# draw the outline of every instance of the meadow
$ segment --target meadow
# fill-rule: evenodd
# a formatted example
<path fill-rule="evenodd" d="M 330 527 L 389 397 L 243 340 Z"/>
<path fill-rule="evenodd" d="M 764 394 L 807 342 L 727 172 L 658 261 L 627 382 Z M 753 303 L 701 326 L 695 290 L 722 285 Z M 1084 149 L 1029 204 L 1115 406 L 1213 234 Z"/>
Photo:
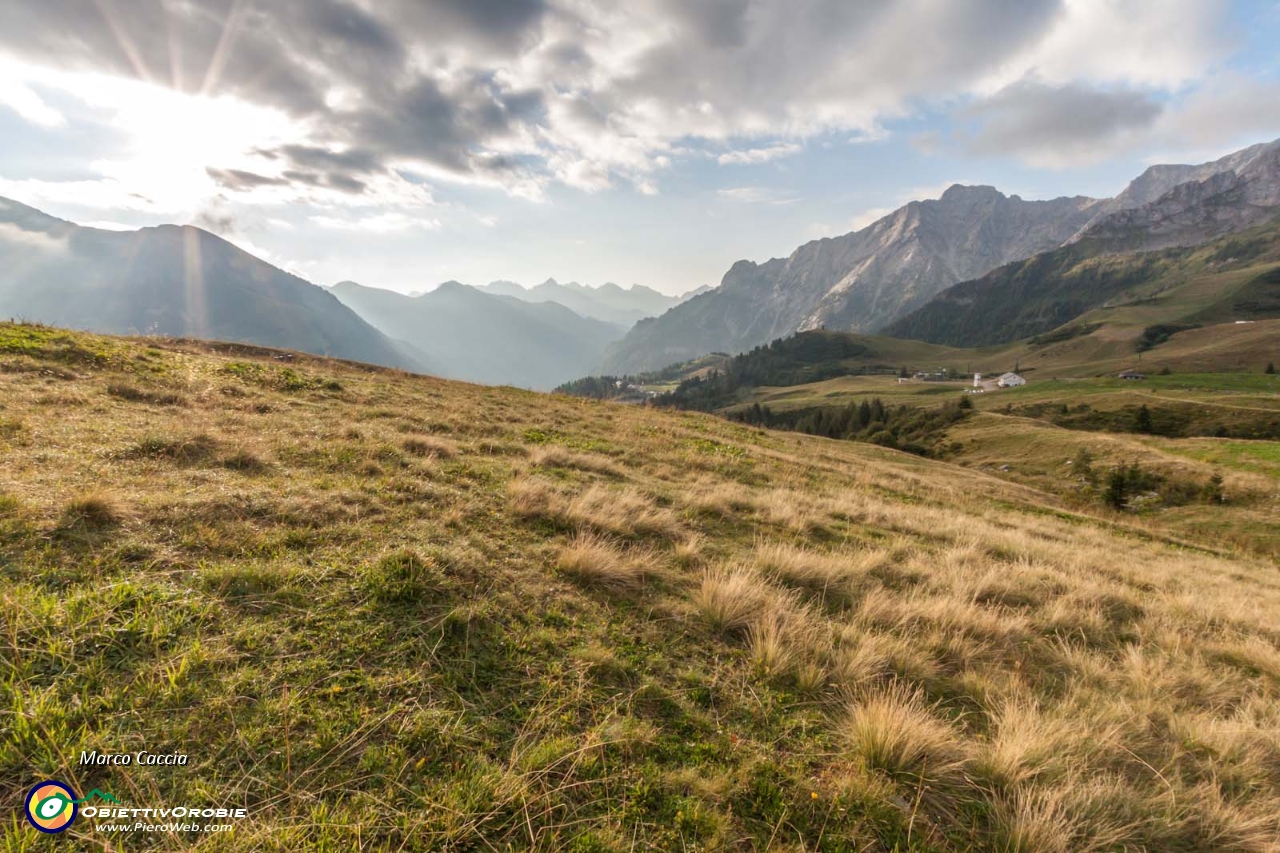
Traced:
<path fill-rule="evenodd" d="M 56 844 L 68 850 L 1013 851 L 1270 851 L 1280 848 L 1280 569 L 1264 549 L 1216 530 L 1081 505 L 1046 487 L 878 446 L 753 428 L 721 418 L 457 383 L 289 353 L 178 340 L 112 338 L 0 323 L 0 851 L 50 848 L 20 815 L 26 788 L 46 777 L 111 792 L 127 806 L 190 804 L 248 809 L 231 833 L 106 835 L 82 817 Z M 1226 469 L 1228 489 L 1254 488 L 1259 478 L 1227 444 L 1173 454 L 1197 471 Z M 80 767 L 80 751 L 135 752 L 190 754 L 186 767 Z"/>

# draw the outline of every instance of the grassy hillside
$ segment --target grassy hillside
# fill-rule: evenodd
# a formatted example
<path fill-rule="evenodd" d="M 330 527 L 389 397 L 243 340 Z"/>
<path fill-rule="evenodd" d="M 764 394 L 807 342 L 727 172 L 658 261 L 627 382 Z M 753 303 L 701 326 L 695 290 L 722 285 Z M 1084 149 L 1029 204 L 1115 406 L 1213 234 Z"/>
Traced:
<path fill-rule="evenodd" d="M 1141 516 L 1076 511 L 1040 489 L 865 444 L 754 430 L 722 419 L 475 386 L 244 347 L 108 338 L 0 324 L 0 796 L 3 851 L 49 847 L 20 817 L 26 788 L 45 777 L 114 793 L 127 806 L 243 806 L 250 814 L 227 835 L 105 835 L 83 816 L 57 844 L 66 849 L 355 850 L 652 850 L 896 851 L 1273 850 L 1280 829 L 1280 579 L 1273 561 L 1253 558 L 1209 531 L 1174 540 Z M 80 750 L 137 751 L 189 753 L 187 767 L 78 767 Z"/>
<path fill-rule="evenodd" d="M 1280 312 L 1280 224 L 1274 223 L 1193 248 L 1129 254 L 1112 254 L 1107 244 L 1087 240 L 1002 267 L 979 279 L 953 286 L 925 306 L 884 329 L 891 336 L 956 346 L 989 346 L 1047 334 L 1066 324 L 1082 329 L 1098 323 L 1147 326 L 1183 323 L 1215 323 L 1277 317 Z"/>

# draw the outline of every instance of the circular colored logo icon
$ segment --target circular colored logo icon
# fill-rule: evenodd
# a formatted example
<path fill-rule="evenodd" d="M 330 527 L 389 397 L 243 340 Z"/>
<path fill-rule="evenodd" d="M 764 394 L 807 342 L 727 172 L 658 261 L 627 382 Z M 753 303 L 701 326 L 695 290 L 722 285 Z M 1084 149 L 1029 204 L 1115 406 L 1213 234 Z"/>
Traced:
<path fill-rule="evenodd" d="M 29 821 L 36 829 L 46 833 L 60 833 L 71 825 L 78 813 L 75 794 L 65 785 L 57 781 L 49 780 L 36 785 L 29 793 L 26 800 L 26 814 Z"/>

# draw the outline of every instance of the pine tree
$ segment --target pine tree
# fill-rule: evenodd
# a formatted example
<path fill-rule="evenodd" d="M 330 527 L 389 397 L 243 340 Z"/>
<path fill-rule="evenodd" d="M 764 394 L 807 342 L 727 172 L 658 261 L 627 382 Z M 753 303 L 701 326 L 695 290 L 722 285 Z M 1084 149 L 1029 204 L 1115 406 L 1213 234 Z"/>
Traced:
<path fill-rule="evenodd" d="M 1150 411 L 1146 404 L 1142 404 L 1137 413 L 1135 420 L 1135 430 L 1142 433 L 1150 434 L 1153 429 L 1152 421 Z"/>
<path fill-rule="evenodd" d="M 1104 500 L 1112 509 L 1123 510 L 1127 504 L 1127 479 L 1124 467 L 1120 466 L 1112 470 L 1108 476 L 1107 486 L 1104 496 Z"/>
<path fill-rule="evenodd" d="M 858 410 L 857 421 L 860 428 L 865 428 L 871 423 L 871 408 L 869 403 L 864 399 L 859 406 Z"/>

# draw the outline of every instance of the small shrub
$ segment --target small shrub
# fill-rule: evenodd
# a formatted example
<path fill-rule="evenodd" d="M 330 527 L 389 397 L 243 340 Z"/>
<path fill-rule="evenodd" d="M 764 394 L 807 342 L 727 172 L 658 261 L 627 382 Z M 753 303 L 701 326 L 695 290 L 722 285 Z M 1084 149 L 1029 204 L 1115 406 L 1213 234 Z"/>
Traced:
<path fill-rule="evenodd" d="M 1151 415 L 1149 407 L 1145 403 L 1140 406 L 1135 415 L 1134 430 L 1140 433 L 1149 434 L 1153 431 L 1153 427 Z"/>
<path fill-rule="evenodd" d="M 1221 504 L 1225 503 L 1226 499 L 1223 485 L 1224 481 L 1222 475 L 1218 473 L 1214 473 L 1210 478 L 1203 488 L 1201 494 L 1202 498 L 1206 503 L 1215 504 Z"/>

